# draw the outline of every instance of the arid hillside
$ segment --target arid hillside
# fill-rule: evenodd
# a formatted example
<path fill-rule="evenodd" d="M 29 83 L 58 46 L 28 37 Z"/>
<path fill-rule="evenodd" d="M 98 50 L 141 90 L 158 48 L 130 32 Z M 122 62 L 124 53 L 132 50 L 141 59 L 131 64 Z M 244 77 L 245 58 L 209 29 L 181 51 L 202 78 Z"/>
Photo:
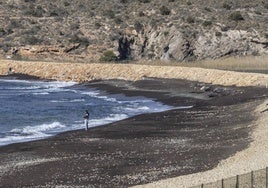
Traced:
<path fill-rule="evenodd" d="M 0 53 L 2 57 L 18 59 L 34 59 L 88 61 L 102 61 L 118 60 L 137 60 L 144 59 L 157 60 L 190 61 L 208 59 L 214 59 L 229 56 L 268 54 L 268 2 L 261 0 L 252 1 L 246 0 L 238 0 L 234 1 L 228 0 L 138 0 L 60 0 L 7 0 L 0 2 Z"/>

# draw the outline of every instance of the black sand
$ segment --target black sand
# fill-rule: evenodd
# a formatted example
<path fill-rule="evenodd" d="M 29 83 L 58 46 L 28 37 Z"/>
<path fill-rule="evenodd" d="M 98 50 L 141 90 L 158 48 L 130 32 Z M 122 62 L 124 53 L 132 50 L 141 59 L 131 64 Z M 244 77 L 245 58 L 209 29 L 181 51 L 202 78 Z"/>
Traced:
<path fill-rule="evenodd" d="M 3 171 L 0 175 L 0 187 L 49 187 L 59 185 L 69 186 L 102 187 L 127 187 L 132 185 L 143 184 L 158 180 L 212 169 L 222 160 L 246 148 L 250 142 L 251 123 L 255 118 L 252 113 L 256 106 L 262 102 L 267 97 L 268 89 L 262 88 L 252 88 L 222 87 L 181 80 L 155 79 L 148 78 L 137 82 L 130 82 L 118 80 L 102 81 L 96 81 L 84 84 L 109 93 L 123 93 L 129 96 L 146 96 L 170 105 L 177 106 L 194 105 L 189 109 L 177 109 L 164 112 L 140 115 L 111 124 L 90 129 L 88 132 L 81 130 L 63 133 L 48 139 L 5 146 L 0 148 L 0 167 Z M 51 161 L 32 163 L 37 159 L 51 159 Z M 25 166 L 20 162 L 28 162 Z"/>

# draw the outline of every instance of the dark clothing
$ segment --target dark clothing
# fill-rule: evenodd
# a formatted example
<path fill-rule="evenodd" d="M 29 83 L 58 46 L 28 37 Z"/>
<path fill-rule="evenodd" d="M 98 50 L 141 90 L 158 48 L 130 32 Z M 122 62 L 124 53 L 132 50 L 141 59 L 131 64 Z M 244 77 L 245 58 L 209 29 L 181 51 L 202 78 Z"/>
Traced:
<path fill-rule="evenodd" d="M 85 112 L 83 118 L 85 119 L 89 119 L 89 113 L 87 112 Z"/>
<path fill-rule="evenodd" d="M 88 124 L 89 116 L 89 112 L 86 110 L 83 117 L 85 121 L 85 128 L 87 132 L 88 129 Z"/>

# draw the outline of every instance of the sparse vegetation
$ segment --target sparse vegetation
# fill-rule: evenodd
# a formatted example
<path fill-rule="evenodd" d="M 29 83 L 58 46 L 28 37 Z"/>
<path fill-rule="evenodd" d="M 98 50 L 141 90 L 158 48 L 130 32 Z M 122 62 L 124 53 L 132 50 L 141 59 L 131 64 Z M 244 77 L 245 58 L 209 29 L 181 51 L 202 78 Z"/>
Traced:
<path fill-rule="evenodd" d="M 171 12 L 169 8 L 165 6 L 161 6 L 160 9 L 160 13 L 163 15 L 169 15 Z"/>
<path fill-rule="evenodd" d="M 186 19 L 187 22 L 190 23 L 194 23 L 195 21 L 194 17 L 190 16 L 189 15 Z"/>
<path fill-rule="evenodd" d="M 6 31 L 2 28 L 0 28 L 0 37 L 4 36 L 6 33 Z"/>
<path fill-rule="evenodd" d="M 37 7 L 31 6 L 29 8 L 25 10 L 25 14 L 28 15 L 36 17 L 43 17 L 43 15 L 45 12 L 45 10 L 40 6 L 35 6 Z"/>
<path fill-rule="evenodd" d="M 104 12 L 104 16 L 106 16 L 111 19 L 115 18 L 115 14 L 113 10 L 105 10 Z"/>
<path fill-rule="evenodd" d="M 236 0 L 238 1 L 223 0 L 218 3 L 212 3 L 215 1 L 187 0 L 184 1 L 172 0 L 163 1 L 159 0 L 124 0 L 110 1 L 106 0 L 100 1 L 65 0 L 48 2 L 39 0 L 23 0 L 19 1 L 1 1 L 2 21 L 0 18 L 0 57 L 5 50 L 20 46 L 22 47 L 29 44 L 46 45 L 53 45 L 68 49 L 74 45 L 80 44 L 75 51 L 79 55 L 86 56 L 92 52 L 97 60 L 106 49 L 116 52 L 118 48 L 119 33 L 126 35 L 135 41 L 131 46 L 131 57 L 136 60 L 142 57 L 156 59 L 160 57 L 163 50 L 163 43 L 168 43 L 167 38 L 180 33 L 187 41 L 191 41 L 207 32 L 217 37 L 218 40 L 226 40 L 225 37 L 233 30 L 249 31 L 256 30 L 261 37 L 260 40 L 267 38 L 267 15 L 268 3 L 262 0 L 251 1 L 247 0 Z M 239 55 L 240 52 L 230 55 Z M 135 29 L 139 35 L 137 37 Z M 26 37 L 28 35 L 32 37 Z"/>
<path fill-rule="evenodd" d="M 244 19 L 240 12 L 238 11 L 231 13 L 229 17 L 230 20 L 236 21 L 240 21 L 244 20 Z"/>
<path fill-rule="evenodd" d="M 142 31 L 143 27 L 144 26 L 140 23 L 142 22 L 137 21 L 134 23 L 134 27 L 137 32 L 138 32 Z"/>
<path fill-rule="evenodd" d="M 191 1 L 187 1 L 187 5 L 190 5 L 188 6 L 192 5 L 192 2 Z"/>
<path fill-rule="evenodd" d="M 88 46 L 89 44 L 89 40 L 85 37 L 80 35 L 74 34 L 76 35 L 72 35 L 69 40 L 69 42 L 74 43 L 78 43 L 82 45 Z"/>
<path fill-rule="evenodd" d="M 113 51 L 109 50 L 107 52 L 106 50 L 100 58 L 100 61 L 105 62 L 114 62 L 118 60 L 118 58 Z"/>
<path fill-rule="evenodd" d="M 215 36 L 220 37 L 222 36 L 222 33 L 218 31 L 215 33 Z"/>
<path fill-rule="evenodd" d="M 207 20 L 205 21 L 204 21 L 202 25 L 205 27 L 211 26 L 212 25 L 212 21 L 208 20 L 210 21 Z"/>
<path fill-rule="evenodd" d="M 231 9 L 231 5 L 229 3 L 225 2 L 224 2 L 222 6 L 224 8 L 227 10 L 230 10 Z"/>
<path fill-rule="evenodd" d="M 209 7 L 205 7 L 204 10 L 208 11 L 206 12 L 211 12 L 211 9 Z"/>
<path fill-rule="evenodd" d="M 145 16 L 144 12 L 142 11 L 140 11 L 138 15 L 141 17 Z"/>
<path fill-rule="evenodd" d="M 139 0 L 139 2 L 146 3 L 150 3 L 152 1 L 150 0 Z"/>
<path fill-rule="evenodd" d="M 44 41 L 42 39 L 38 38 L 35 36 L 29 35 L 25 35 L 23 39 L 22 38 L 23 41 L 22 42 L 28 45 L 36 45 L 41 43 Z"/>

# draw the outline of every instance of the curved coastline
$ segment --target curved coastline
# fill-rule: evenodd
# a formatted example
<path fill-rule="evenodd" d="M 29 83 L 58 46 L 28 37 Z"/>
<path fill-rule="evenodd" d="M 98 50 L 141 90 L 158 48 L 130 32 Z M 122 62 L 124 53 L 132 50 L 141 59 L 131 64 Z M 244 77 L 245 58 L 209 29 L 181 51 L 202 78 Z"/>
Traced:
<path fill-rule="evenodd" d="M 174 121 L 183 118 L 189 113 L 193 113 L 193 117 L 200 118 L 200 112 L 213 115 L 219 113 L 219 117 L 229 116 L 228 109 L 235 113 L 230 120 L 246 126 L 237 126 L 238 132 L 233 132 L 234 137 L 227 140 L 236 143 L 236 147 L 224 149 L 222 153 L 216 148 L 202 154 L 201 158 L 205 156 L 210 158 L 204 161 L 215 160 L 206 166 L 197 160 L 195 169 L 183 171 L 177 174 L 172 172 L 178 170 L 181 164 L 176 164 L 174 168 L 170 166 L 155 167 L 143 161 L 135 161 L 136 166 L 140 163 L 148 167 L 139 173 L 130 167 L 137 174 L 114 177 L 111 179 L 118 182 L 112 185 L 119 186 L 125 184 L 129 185 L 142 184 L 163 179 L 167 179 L 140 187 L 171 187 L 175 186 L 186 187 L 193 186 L 202 183 L 211 182 L 210 176 L 214 175 L 215 180 L 245 172 L 244 165 L 255 158 L 255 164 L 267 164 L 267 159 L 262 158 L 263 154 L 251 149 L 260 148 L 267 139 L 267 131 L 264 124 L 267 119 L 267 113 L 259 113 L 265 109 L 267 102 L 267 91 L 268 75 L 222 71 L 191 68 L 173 68 L 155 66 L 147 68 L 133 65 L 93 64 L 75 64 L 75 65 L 59 63 L 26 62 L 0 61 L 0 74 L 4 75 L 7 67 L 13 67 L 16 72 L 32 75 L 43 79 L 72 80 L 85 83 L 112 93 L 122 92 L 129 96 L 139 94 L 154 98 L 168 104 L 178 104 L 186 101 L 176 93 L 186 85 L 178 84 L 179 80 L 164 80 L 168 78 L 177 79 L 184 79 L 222 85 L 251 86 L 262 86 L 253 92 L 253 88 L 234 89 L 234 93 L 216 97 L 210 102 L 197 99 L 187 101 L 187 104 L 195 104 L 196 108 L 192 110 L 186 110 L 184 115 L 179 109 L 157 114 L 165 119 L 161 120 L 153 115 L 142 115 L 108 125 L 102 129 L 96 128 L 92 129 L 93 134 L 89 136 L 77 131 L 61 134 L 53 138 L 35 142 L 21 144 L 0 148 L 0 153 L 5 154 L 0 158 L 3 162 L 0 166 L 4 173 L 7 171 L 15 176 L 24 169 L 28 172 L 23 176 L 27 178 L 27 173 L 32 173 L 42 169 L 42 165 L 53 164 L 57 163 L 57 167 L 63 168 L 61 161 L 69 160 L 76 161 L 75 156 L 71 153 L 67 155 L 57 154 L 57 157 L 51 153 L 55 150 L 61 152 L 68 148 L 61 148 L 61 144 L 70 142 L 70 148 L 74 149 L 78 141 L 83 145 L 92 145 L 89 153 L 80 153 L 84 146 L 78 152 L 81 156 L 82 161 L 89 161 L 88 155 L 94 155 L 91 150 L 101 143 L 101 147 L 107 147 L 108 141 L 114 144 L 112 148 L 124 143 L 116 139 L 123 137 L 123 141 L 132 140 L 128 146 L 144 143 L 139 141 L 141 130 L 149 134 L 163 134 L 161 128 L 158 133 L 153 126 L 145 125 L 148 121 L 153 124 L 159 121 L 157 127 L 164 123 L 169 123 L 175 127 Z M 162 149 L 175 144 L 184 148 L 173 135 L 171 139 L 167 139 L 166 136 L 152 139 L 144 138 L 147 143 L 162 142 L 155 145 L 152 149 Z M 12 156 L 12 152 L 22 156 L 25 164 L 18 163 L 13 155 L 13 162 L 8 164 L 6 156 Z M 177 90 L 169 90 L 162 88 L 165 83 L 179 88 Z M 106 155 L 123 160 L 127 158 L 119 158 L 119 153 L 115 153 L 105 148 L 112 153 Z M 0 181 L 0 185 L 12 185 L 4 176 Z M 190 87 L 199 87 L 198 92 L 205 85 L 189 82 Z M 129 81 L 108 81 L 119 77 L 124 80 L 136 80 L 128 85 Z M 236 122 L 235 115 L 240 115 L 245 113 L 241 121 Z M 17 185 L 28 185 L 26 179 L 23 183 L 19 181 L 13 182 Z M 133 129 L 133 124 L 144 126 L 140 130 Z M 158 81 L 143 79 L 147 77 L 159 77 Z M 86 180 L 93 185 L 99 185 L 97 180 Z M 245 139 L 242 143 L 234 135 L 238 134 Z M 249 166 L 249 171 L 263 166 Z M 174 149 L 173 153 L 168 154 L 169 157 L 178 153 Z M 216 105 L 216 109 L 211 110 L 211 104 Z M 209 152 L 214 153 L 216 157 L 210 157 Z M 230 174 L 230 169 L 235 169 L 234 174 Z M 100 79 L 105 81 L 86 82 Z M 225 130 L 231 130 L 223 123 Z M 171 173 L 164 174 L 159 171 L 167 171 Z M 209 123 L 205 118 L 201 123 Z M 183 143 L 188 143 L 190 140 L 184 139 Z M 126 164 L 134 162 L 131 158 Z M 178 178 L 170 179 L 166 178 L 179 176 Z M 145 181 L 136 181 L 144 177 Z M 145 144 L 141 152 L 147 148 Z M 29 166 L 36 170 L 28 170 Z M 187 92 L 195 93 L 194 89 Z M 141 160 L 147 157 L 139 156 Z M 213 75 L 217 75 L 217 78 L 213 79 Z M 159 157 L 164 156 L 159 154 L 155 160 Z M 71 185 L 84 185 L 79 183 Z M 182 130 L 178 129 L 177 135 Z M 200 134 L 205 134 L 208 129 Z M 137 137 L 133 142 L 132 137 Z M 218 144 L 223 144 L 220 139 Z M 54 149 L 50 148 L 55 143 Z M 241 154 L 243 159 L 240 164 Z M 204 106 L 210 106 L 203 110 Z M 199 123 L 195 131 L 199 129 Z M 42 146 L 45 149 L 37 149 Z M 29 156 L 29 152 L 35 157 Z M 7 164 L 10 168 L 4 168 Z M 36 176 L 36 182 L 40 180 Z M 54 181 L 58 185 L 64 185 Z M 108 180 L 104 178 L 103 183 Z M 230 103 L 225 106 L 225 102 Z M 212 136 L 212 140 L 217 138 Z M 126 151 L 126 147 L 121 150 Z M 95 162 L 99 162 L 97 157 Z M 156 166 L 161 165 L 156 162 Z M 14 169 L 19 166 L 19 170 Z M 194 147 L 200 146 L 193 144 Z M 238 101 L 229 101 L 234 99 Z M 211 119 L 213 116 L 208 115 Z"/>

